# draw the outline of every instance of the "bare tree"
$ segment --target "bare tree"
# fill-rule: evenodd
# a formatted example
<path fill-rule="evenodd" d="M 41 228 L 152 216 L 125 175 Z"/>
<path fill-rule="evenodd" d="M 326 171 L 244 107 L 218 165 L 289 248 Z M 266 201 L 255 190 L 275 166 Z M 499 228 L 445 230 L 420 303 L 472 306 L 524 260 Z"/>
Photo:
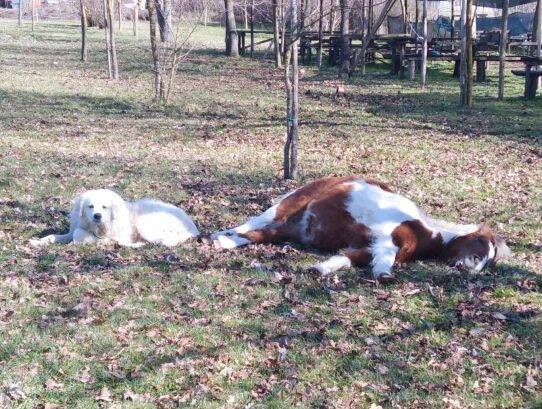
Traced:
<path fill-rule="evenodd" d="M 421 87 L 425 88 L 426 84 L 427 66 L 428 41 L 427 18 L 427 0 L 423 0 L 422 19 L 422 32 L 423 40 L 422 49 L 421 72 Z"/>
<path fill-rule="evenodd" d="M 284 150 L 283 170 L 285 179 L 293 179 L 297 178 L 298 172 L 298 159 L 297 152 L 298 130 L 299 102 L 299 78 L 298 55 L 298 44 L 299 40 L 298 35 L 297 0 L 290 0 L 289 7 L 291 41 L 286 50 L 285 69 L 285 83 L 287 94 L 287 129 Z"/>
<path fill-rule="evenodd" d="M 123 6 L 122 0 L 118 0 L 117 4 L 118 6 L 118 29 L 120 32 L 122 28 L 123 14 L 122 10 Z"/>
<path fill-rule="evenodd" d="M 504 96 L 504 81 L 505 73 L 506 53 L 508 37 L 508 22 L 509 0 L 503 0 L 502 15 L 502 22 L 500 43 L 499 50 L 499 73 L 498 96 L 498 100 L 503 100 Z"/>
<path fill-rule="evenodd" d="M 341 22 L 340 26 L 341 30 L 341 64 L 339 76 L 342 78 L 348 77 L 350 70 L 350 40 L 349 35 L 350 13 L 350 7 L 349 0 L 339 0 L 340 2 Z"/>
<path fill-rule="evenodd" d="M 160 33 L 160 37 L 162 42 L 170 42 L 172 38 L 172 0 L 154 0 L 154 8 Z"/>
<path fill-rule="evenodd" d="M 118 79 L 118 64 L 117 60 L 116 49 L 115 34 L 113 26 L 113 6 L 112 4 L 113 0 L 103 0 L 104 23 L 105 33 L 106 47 L 108 58 L 109 78 L 114 79 Z"/>
<path fill-rule="evenodd" d="M 461 19 L 462 19 L 462 34 L 460 70 L 460 105 L 465 106 L 472 107 L 473 70 L 473 43 L 472 39 L 473 35 L 472 31 L 473 25 L 473 15 L 472 0 L 463 0 Z"/>
<path fill-rule="evenodd" d="M 160 64 L 158 46 L 157 18 L 154 5 L 154 0 L 147 0 L 147 4 L 146 4 L 149 20 L 150 40 L 152 57 L 153 63 L 152 70 L 154 82 L 154 98 L 157 102 L 164 98 L 164 85 L 162 75 L 161 76 L 162 70 Z"/>
<path fill-rule="evenodd" d="M 88 23 L 86 6 L 84 0 L 80 0 L 80 8 L 81 30 L 81 61 L 87 61 L 88 55 L 87 33 Z"/>
<path fill-rule="evenodd" d="M 317 65 L 319 69 L 320 70 L 322 66 L 323 54 L 323 30 L 324 8 L 324 0 L 319 0 L 319 9 L 318 32 L 318 42 L 317 61 Z"/>
<path fill-rule="evenodd" d="M 235 19 L 234 8 L 233 0 L 225 0 L 226 26 L 226 55 L 233 57 L 239 57 L 238 40 L 238 36 Z"/>
<path fill-rule="evenodd" d="M 273 40 L 275 61 L 275 65 L 278 69 L 282 64 L 282 57 L 280 41 L 279 13 L 278 6 L 278 0 L 272 0 L 273 16 Z"/>
<path fill-rule="evenodd" d="M 34 31 L 35 27 L 35 23 L 37 19 L 36 0 L 31 0 L 31 30 Z"/>
<path fill-rule="evenodd" d="M 23 4 L 23 0 L 19 0 L 18 18 L 18 26 L 21 27 L 22 27 L 22 17 L 23 11 L 22 13 Z"/>
<path fill-rule="evenodd" d="M 137 40 L 138 36 L 138 32 L 139 12 L 139 1 L 141 0 L 134 0 L 133 20 L 133 34 L 136 38 Z"/>

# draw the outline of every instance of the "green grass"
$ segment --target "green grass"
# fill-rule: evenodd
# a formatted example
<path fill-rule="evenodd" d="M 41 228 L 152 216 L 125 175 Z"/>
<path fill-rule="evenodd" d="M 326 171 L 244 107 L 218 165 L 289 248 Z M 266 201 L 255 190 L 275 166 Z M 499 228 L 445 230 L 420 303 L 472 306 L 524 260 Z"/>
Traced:
<path fill-rule="evenodd" d="M 370 67 L 367 76 L 346 82 L 346 96 L 335 98 L 335 68 L 304 67 L 301 84 L 300 182 L 280 181 L 285 106 L 282 73 L 261 57 L 230 60 L 222 55 L 223 32 L 220 27 L 198 28 L 193 39 L 194 51 L 179 69 L 170 106 L 153 104 L 147 31 L 143 22 L 137 43 L 126 28 L 119 36 L 120 81 L 107 80 L 102 32 L 91 28 L 89 63 L 78 61 L 79 30 L 75 22 L 40 21 L 34 33 L 10 20 L 0 21 L 0 273 L 0 407 L 32 408 L 48 403 L 68 407 L 293 407 L 458 407 L 497 408 L 540 407 L 542 343 L 542 229 L 540 220 L 542 199 L 542 98 L 527 102 L 522 99 L 522 79 L 507 75 L 505 101 L 497 102 L 496 71 L 491 65 L 487 84 L 475 84 L 475 107 L 470 110 L 458 108 L 458 87 L 447 64 L 430 64 L 428 88 L 387 76 L 384 64 Z M 141 249 L 53 246 L 39 251 L 28 247 L 27 238 L 67 228 L 66 214 L 75 191 L 97 187 L 115 188 L 127 199 L 152 196 L 181 205 L 205 232 L 233 225 L 266 208 L 272 198 L 315 177 L 356 173 L 383 180 L 421 205 L 431 215 L 458 222 L 488 222 L 506 237 L 515 253 L 507 263 L 475 275 L 459 273 L 434 263 L 416 263 L 398 270 L 399 282 L 377 290 L 364 279 L 371 277 L 367 270 L 349 270 L 324 283 L 305 275 L 304 267 L 325 256 L 287 247 L 253 246 L 229 252 L 215 252 L 208 244 L 192 242 L 175 249 L 149 246 Z M 278 344 L 286 342 L 286 360 L 278 362 Z M 285 275 L 293 279 L 287 284 L 276 278 Z M 504 313 L 508 320 L 498 320 L 493 313 Z"/>

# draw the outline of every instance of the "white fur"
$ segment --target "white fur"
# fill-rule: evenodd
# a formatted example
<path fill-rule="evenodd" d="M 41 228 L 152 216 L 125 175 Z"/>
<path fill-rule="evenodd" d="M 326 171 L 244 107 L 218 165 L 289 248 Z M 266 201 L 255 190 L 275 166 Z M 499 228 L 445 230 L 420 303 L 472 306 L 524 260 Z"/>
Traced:
<path fill-rule="evenodd" d="M 159 244 L 170 247 L 175 246 L 192 237 L 198 236 L 199 232 L 194 223 L 182 209 L 155 199 L 144 199 L 133 202 L 124 201 L 120 196 L 111 190 L 101 189 L 88 191 L 74 199 L 70 216 L 70 228 L 68 233 L 60 235 L 50 235 L 40 239 L 31 239 L 29 243 L 37 247 L 55 243 L 72 243 L 80 244 L 101 242 L 106 243 L 115 242 L 123 246 L 138 247 L 148 243 Z M 135 242 L 133 238 L 138 236 L 144 241 Z M 101 219 L 96 219 L 98 212 Z"/>
<path fill-rule="evenodd" d="M 353 218 L 359 223 L 368 227 L 371 231 L 374 241 L 370 248 L 373 258 L 372 264 L 374 278 L 390 274 L 398 249 L 392 242 L 391 234 L 401 223 L 411 220 L 420 220 L 435 236 L 440 233 L 445 243 L 460 235 L 471 233 L 477 230 L 477 225 L 458 225 L 428 218 L 417 206 L 413 201 L 400 195 L 386 191 L 377 186 L 360 179 L 349 183 L 353 187 L 347 205 L 347 209 Z"/>
<path fill-rule="evenodd" d="M 339 256 L 334 256 L 322 262 L 312 266 L 311 269 L 318 271 L 320 274 L 325 276 L 344 268 L 350 268 L 352 265 L 351 261 L 347 256 L 337 255 Z"/>

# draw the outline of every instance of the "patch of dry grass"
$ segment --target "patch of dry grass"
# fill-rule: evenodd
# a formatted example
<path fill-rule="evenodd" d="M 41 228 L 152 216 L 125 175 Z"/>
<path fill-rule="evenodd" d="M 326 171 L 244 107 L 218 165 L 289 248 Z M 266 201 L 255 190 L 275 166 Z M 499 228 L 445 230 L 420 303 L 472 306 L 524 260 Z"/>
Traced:
<path fill-rule="evenodd" d="M 495 102 L 496 81 L 476 86 L 476 107 L 470 111 L 457 109 L 457 84 L 448 77 L 452 67 L 432 65 L 429 90 L 380 74 L 385 67 L 374 67 L 368 77 L 346 83 L 346 97 L 334 97 L 335 76 L 332 68 L 321 74 L 306 66 L 302 82 L 300 144 L 302 181 L 289 183 L 280 181 L 284 107 L 282 76 L 266 61 L 221 57 L 222 30 L 216 26 L 198 30 L 194 41 L 199 45 L 178 74 L 172 105 L 164 107 L 152 104 L 149 54 L 145 37 L 137 45 L 127 32 L 119 36 L 121 78 L 117 83 L 106 80 L 101 32 L 92 30 L 90 63 L 78 62 L 78 29 L 74 23 L 46 22 L 33 34 L 7 20 L 0 27 L 2 78 L 0 85 L 0 327 L 0 400 L 3 406 L 30 407 L 51 402 L 69 407 L 96 407 L 116 404 L 126 407 L 241 407 L 251 404 L 264 407 L 347 407 L 511 407 L 535 406 L 541 391 L 542 232 L 540 219 L 542 198 L 541 99 L 526 103 L 521 98 L 521 79 L 509 78 L 506 101 Z M 111 186 L 128 199 L 151 195 L 183 206 L 205 232 L 233 225 L 266 208 L 274 196 L 317 176 L 360 173 L 385 181 L 420 204 L 428 213 L 454 221 L 491 223 L 509 239 L 515 255 L 508 263 L 476 275 L 462 274 L 432 263 L 417 263 L 399 270 L 399 283 L 377 290 L 364 280 L 369 272 L 351 270 L 323 283 L 305 275 L 303 267 L 321 257 L 289 246 L 255 246 L 217 254 L 204 243 L 194 243 L 172 250 L 156 247 L 132 249 L 56 246 L 37 251 L 26 246 L 28 237 L 66 229 L 70 199 L 76 190 Z"/>

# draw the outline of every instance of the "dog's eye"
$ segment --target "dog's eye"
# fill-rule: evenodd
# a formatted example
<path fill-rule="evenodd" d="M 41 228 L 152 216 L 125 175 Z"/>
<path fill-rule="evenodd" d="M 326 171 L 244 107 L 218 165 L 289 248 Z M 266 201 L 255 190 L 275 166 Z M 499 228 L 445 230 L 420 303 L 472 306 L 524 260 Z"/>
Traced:
<path fill-rule="evenodd" d="M 88 207 L 91 209 L 95 208 L 94 207 L 94 205 L 89 205 Z"/>
<path fill-rule="evenodd" d="M 104 205 L 103 204 L 102 208 L 105 209 L 108 207 Z"/>

